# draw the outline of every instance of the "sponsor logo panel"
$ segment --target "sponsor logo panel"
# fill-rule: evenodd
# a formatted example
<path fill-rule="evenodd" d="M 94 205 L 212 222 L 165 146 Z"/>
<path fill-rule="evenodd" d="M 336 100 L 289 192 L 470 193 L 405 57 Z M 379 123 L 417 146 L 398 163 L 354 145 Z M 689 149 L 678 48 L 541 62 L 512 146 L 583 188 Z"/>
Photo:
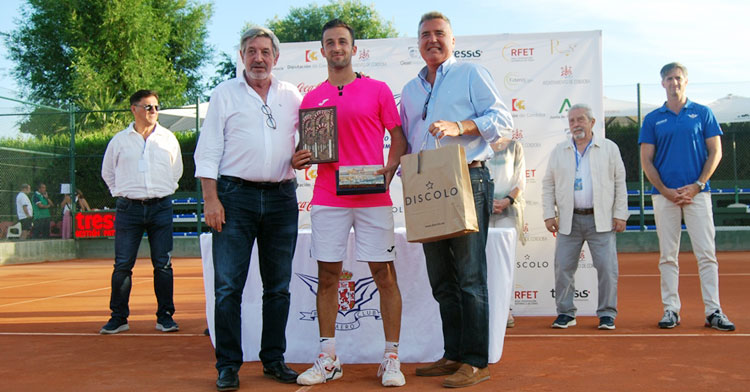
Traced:
<path fill-rule="evenodd" d="M 505 61 L 512 62 L 530 62 L 534 61 L 534 55 L 535 47 L 523 47 L 517 43 L 513 42 L 504 46 L 502 50 L 502 56 Z"/>
<path fill-rule="evenodd" d="M 503 78 L 505 88 L 512 91 L 517 91 L 526 85 L 532 83 L 534 79 L 517 72 L 509 72 L 505 74 L 504 79 Z"/>
<path fill-rule="evenodd" d="M 563 85 L 586 85 L 591 84 L 591 80 L 587 78 L 575 78 L 573 67 L 568 65 L 564 65 L 559 68 L 558 78 L 554 79 L 545 80 L 541 81 L 543 86 Z"/>

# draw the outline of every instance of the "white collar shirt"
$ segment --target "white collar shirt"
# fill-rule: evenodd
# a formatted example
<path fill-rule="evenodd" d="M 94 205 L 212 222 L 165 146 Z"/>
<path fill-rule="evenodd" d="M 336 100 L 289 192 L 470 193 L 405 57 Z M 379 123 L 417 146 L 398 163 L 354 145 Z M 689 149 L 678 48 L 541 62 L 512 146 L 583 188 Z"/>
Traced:
<path fill-rule="evenodd" d="M 276 125 L 275 130 L 269 122 L 269 118 L 262 110 L 264 102 L 255 90 L 248 85 L 244 77 L 240 77 L 228 80 L 216 87 L 211 96 L 209 108 L 201 130 L 194 156 L 196 167 L 195 177 L 217 179 L 219 175 L 236 177 L 255 182 L 278 182 L 294 178 L 295 174 L 291 162 L 297 139 L 298 112 L 302 97 L 295 85 L 271 77 L 271 85 L 267 95 L 266 101 Z"/>
<path fill-rule="evenodd" d="M 576 168 L 574 188 L 574 208 L 583 209 L 593 208 L 594 202 L 591 173 L 590 156 L 590 149 L 593 143 L 589 143 L 582 154 L 581 154 L 573 141 L 573 146 L 576 156 Z"/>
<path fill-rule="evenodd" d="M 163 197 L 173 194 L 178 186 L 178 181 L 182 175 L 183 165 L 180 146 L 173 133 L 157 123 L 154 130 L 146 139 L 134 129 L 134 122 L 125 129 L 116 134 L 109 142 L 103 160 L 101 174 L 113 197 L 124 197 L 138 200 Z"/>

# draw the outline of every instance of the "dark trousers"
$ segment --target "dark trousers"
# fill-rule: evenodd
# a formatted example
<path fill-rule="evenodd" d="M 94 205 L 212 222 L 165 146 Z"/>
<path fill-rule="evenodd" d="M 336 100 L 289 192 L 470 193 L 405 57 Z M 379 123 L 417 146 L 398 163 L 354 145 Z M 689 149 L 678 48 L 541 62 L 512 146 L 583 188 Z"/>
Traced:
<path fill-rule="evenodd" d="M 285 333 L 290 303 L 289 285 L 297 236 L 298 212 L 295 183 L 291 182 L 269 189 L 261 189 L 219 178 L 217 185 L 218 196 L 225 210 L 225 221 L 221 232 L 213 231 L 212 246 L 215 280 L 215 341 L 216 369 L 221 370 L 226 368 L 239 369 L 243 361 L 241 330 L 241 310 L 242 294 L 247 278 L 253 244 L 257 239 L 260 275 L 263 283 L 263 300 L 260 360 L 265 364 L 283 360 L 286 347 Z"/>
<path fill-rule="evenodd" d="M 489 336 L 489 310 L 487 280 L 486 246 L 494 187 L 488 169 L 481 167 L 469 169 L 479 229 L 478 233 L 473 233 L 458 237 L 423 244 L 428 275 L 434 297 L 439 304 L 444 342 L 444 358 L 483 368 L 488 366 Z"/>
<path fill-rule="evenodd" d="M 171 318 L 175 310 L 173 299 L 173 273 L 171 261 L 171 252 L 173 248 L 173 242 L 172 205 L 170 197 L 166 197 L 162 200 L 154 204 L 146 205 L 119 197 L 116 203 L 117 208 L 115 220 L 115 261 L 111 284 L 112 288 L 110 304 L 112 318 L 126 320 L 129 315 L 129 298 L 132 285 L 132 273 L 143 234 L 147 234 L 150 247 L 151 259 L 154 270 L 154 289 L 158 306 L 156 314 L 158 322 L 164 318 Z"/>

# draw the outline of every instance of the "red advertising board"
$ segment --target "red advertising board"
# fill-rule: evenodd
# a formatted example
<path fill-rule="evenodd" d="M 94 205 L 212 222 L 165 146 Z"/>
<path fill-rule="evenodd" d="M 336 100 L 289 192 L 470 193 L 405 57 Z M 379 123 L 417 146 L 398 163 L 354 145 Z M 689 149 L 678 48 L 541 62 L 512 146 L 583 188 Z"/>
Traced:
<path fill-rule="evenodd" d="M 76 219 L 75 238 L 98 238 L 115 237 L 115 228 L 114 224 L 116 211 L 112 210 L 101 210 L 97 211 L 81 212 L 76 213 Z"/>

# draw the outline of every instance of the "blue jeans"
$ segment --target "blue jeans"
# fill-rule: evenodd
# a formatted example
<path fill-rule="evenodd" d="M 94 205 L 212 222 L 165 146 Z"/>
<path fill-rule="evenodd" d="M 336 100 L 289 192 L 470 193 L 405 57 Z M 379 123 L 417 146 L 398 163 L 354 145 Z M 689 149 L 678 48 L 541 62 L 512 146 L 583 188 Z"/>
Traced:
<path fill-rule="evenodd" d="M 145 205 L 122 198 L 118 198 L 116 202 L 115 233 L 115 263 L 111 281 L 112 287 L 110 303 L 111 317 L 123 321 L 129 316 L 129 298 L 132 285 L 132 272 L 144 231 L 147 233 L 154 272 L 154 289 L 158 306 L 156 314 L 158 322 L 165 318 L 171 318 L 175 311 L 173 299 L 173 273 L 171 261 L 171 252 L 173 248 L 173 240 L 172 205 L 170 197 L 166 197 L 162 200 L 151 205 Z"/>
<path fill-rule="evenodd" d="M 488 366 L 489 334 L 489 311 L 487 282 L 486 243 L 494 189 L 489 170 L 483 167 L 469 169 L 479 228 L 479 232 L 457 237 L 423 244 L 428 275 L 434 297 L 439 304 L 444 342 L 444 358 L 482 368 Z"/>
<path fill-rule="evenodd" d="M 298 220 L 298 208 L 296 196 L 296 185 L 293 181 L 272 189 L 261 189 L 220 178 L 217 183 L 218 196 L 225 210 L 225 221 L 221 232 L 213 231 L 212 250 L 214 267 L 215 313 L 216 368 L 220 371 L 226 368 L 239 369 L 243 361 L 241 342 L 241 310 L 242 294 L 247 278 L 253 244 L 256 239 L 258 243 L 259 268 L 263 286 L 263 297 L 261 349 L 259 355 L 261 361 L 265 364 L 282 361 L 286 346 L 285 334 L 290 302 L 289 284 L 291 279 L 292 261 L 296 244 Z"/>

